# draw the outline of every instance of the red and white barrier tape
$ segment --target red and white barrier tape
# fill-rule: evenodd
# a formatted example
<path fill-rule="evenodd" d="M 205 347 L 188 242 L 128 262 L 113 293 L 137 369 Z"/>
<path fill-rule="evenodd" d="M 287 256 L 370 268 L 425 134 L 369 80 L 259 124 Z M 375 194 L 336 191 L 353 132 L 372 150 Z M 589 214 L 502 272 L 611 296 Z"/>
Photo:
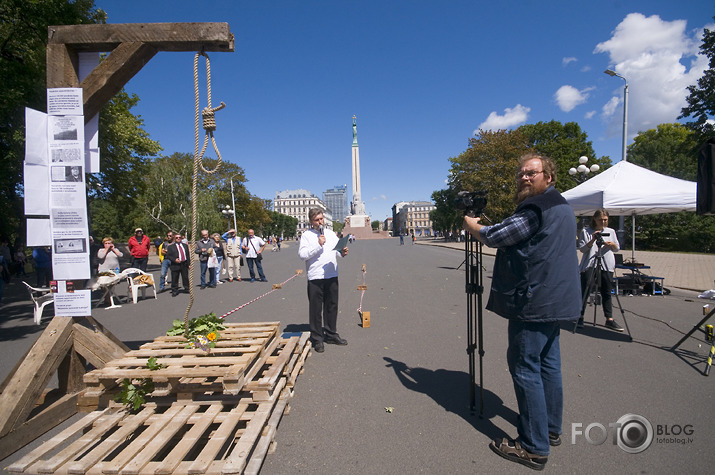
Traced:
<path fill-rule="evenodd" d="M 219 318 L 224 319 L 229 315 L 247 306 L 279 289 L 279 287 L 275 287 L 269 291 L 262 295 L 250 301 L 245 303 L 238 307 L 226 313 Z M 298 276 L 302 274 L 296 273 L 291 277 L 280 284 L 281 286 Z"/>

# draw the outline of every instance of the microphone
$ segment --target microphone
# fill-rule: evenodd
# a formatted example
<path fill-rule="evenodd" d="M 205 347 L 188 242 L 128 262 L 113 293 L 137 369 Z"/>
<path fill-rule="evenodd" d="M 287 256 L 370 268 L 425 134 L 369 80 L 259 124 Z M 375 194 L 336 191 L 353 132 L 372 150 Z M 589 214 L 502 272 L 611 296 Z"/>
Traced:
<path fill-rule="evenodd" d="M 324 229 L 322 225 L 320 226 L 319 227 L 319 233 L 320 235 L 324 235 Z"/>

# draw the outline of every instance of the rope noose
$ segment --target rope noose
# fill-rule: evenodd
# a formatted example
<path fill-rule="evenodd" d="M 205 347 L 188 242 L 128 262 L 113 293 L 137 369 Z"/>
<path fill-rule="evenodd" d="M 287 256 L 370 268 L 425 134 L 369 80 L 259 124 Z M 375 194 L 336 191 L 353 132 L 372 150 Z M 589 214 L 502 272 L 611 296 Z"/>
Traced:
<path fill-rule="evenodd" d="M 193 258 L 196 247 L 197 221 L 197 182 L 199 166 L 204 173 L 212 174 L 217 172 L 222 162 L 222 158 L 215 141 L 213 133 L 216 129 L 215 112 L 224 108 L 226 103 L 222 102 L 219 107 L 211 108 L 211 76 L 209 56 L 203 51 L 195 54 L 193 65 L 195 101 L 195 147 L 193 165 L 192 188 L 192 218 L 190 246 L 189 275 L 189 288 L 190 300 L 184 316 L 185 336 L 188 340 L 189 334 L 189 314 L 194 302 L 194 262 Z M 207 107 L 200 111 L 203 118 L 203 127 L 206 131 L 203 146 L 199 153 L 199 111 L 198 62 L 199 56 L 204 56 L 206 60 L 207 80 Z M 203 165 L 202 160 L 208 144 L 209 138 L 217 155 L 217 163 L 215 169 L 207 170 Z"/>

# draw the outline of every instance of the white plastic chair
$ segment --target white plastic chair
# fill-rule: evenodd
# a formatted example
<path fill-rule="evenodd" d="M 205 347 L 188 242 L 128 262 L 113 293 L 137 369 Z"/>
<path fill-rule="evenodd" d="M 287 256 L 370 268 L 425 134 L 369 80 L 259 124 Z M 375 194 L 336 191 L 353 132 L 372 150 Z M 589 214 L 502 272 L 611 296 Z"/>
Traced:
<path fill-rule="evenodd" d="M 54 295 L 50 292 L 49 288 L 45 289 L 37 288 L 31 286 L 22 280 L 29 293 L 34 305 L 34 321 L 37 325 L 41 324 L 41 319 L 44 307 L 54 301 Z M 41 294 L 38 296 L 35 294 Z"/>
<path fill-rule="evenodd" d="M 146 298 L 145 292 L 147 288 L 152 288 L 155 300 L 157 297 L 156 287 L 154 281 L 153 276 L 137 268 L 128 268 L 121 273 L 126 276 L 128 281 L 129 289 L 134 304 L 136 304 L 138 296 L 137 291 L 141 289 L 143 298 Z M 151 279 L 151 284 L 143 283 L 135 283 L 134 278 L 141 275 L 148 275 Z"/>

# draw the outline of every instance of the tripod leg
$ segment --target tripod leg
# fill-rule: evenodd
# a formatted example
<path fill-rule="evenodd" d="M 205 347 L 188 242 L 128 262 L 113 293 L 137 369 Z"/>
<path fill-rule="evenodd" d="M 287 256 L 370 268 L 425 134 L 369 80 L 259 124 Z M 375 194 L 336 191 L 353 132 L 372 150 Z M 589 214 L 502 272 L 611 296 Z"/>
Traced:
<path fill-rule="evenodd" d="M 715 313 L 715 308 L 714 308 L 698 323 L 680 340 L 672 347 L 671 346 L 671 351 L 674 351 L 685 341 L 712 317 Z"/>
<path fill-rule="evenodd" d="M 583 320 L 585 313 L 587 302 L 589 297 L 593 291 L 593 287 L 595 283 L 595 272 L 596 268 L 594 267 L 592 268 L 588 268 L 586 272 L 586 283 L 584 286 L 582 282 L 582 301 L 581 316 L 579 320 L 574 323 L 573 333 L 575 333 L 578 326 L 578 322 Z M 594 317 L 594 326 L 595 324 L 595 315 Z"/>
<path fill-rule="evenodd" d="M 629 338 L 632 342 L 633 339 L 628 323 L 625 313 L 621 304 L 620 299 L 617 292 L 613 295 L 615 295 L 616 301 L 621 314 L 629 336 Z"/>

